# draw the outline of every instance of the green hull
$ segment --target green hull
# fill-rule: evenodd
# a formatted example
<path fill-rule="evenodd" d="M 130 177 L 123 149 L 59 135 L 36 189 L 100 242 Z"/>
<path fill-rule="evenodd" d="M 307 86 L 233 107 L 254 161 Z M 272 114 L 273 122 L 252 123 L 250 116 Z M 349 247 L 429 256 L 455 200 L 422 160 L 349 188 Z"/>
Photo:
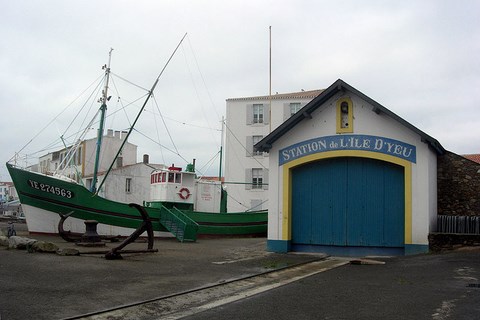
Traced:
<path fill-rule="evenodd" d="M 140 213 L 126 204 L 108 200 L 96 195 L 77 183 L 17 168 L 7 163 L 7 167 L 22 204 L 47 211 L 57 218 L 57 214 L 69 214 L 73 217 L 84 220 L 96 220 L 102 224 L 136 229 L 143 222 Z M 250 213 L 204 213 L 188 211 L 182 212 L 199 225 L 198 234 L 215 235 L 266 235 L 267 227 L 267 215 L 266 211 Z M 154 231 L 168 231 L 160 221 L 162 210 L 157 207 L 148 206 L 144 208 L 151 219 Z M 36 217 L 27 217 L 27 223 Z M 49 232 L 40 230 L 29 230 L 35 232 Z"/>
<path fill-rule="evenodd" d="M 92 193 L 84 187 L 76 183 L 37 173 L 23 170 L 8 164 L 6 164 L 22 205 L 27 205 L 54 213 L 61 214 L 68 214 L 73 212 L 70 216 L 84 220 L 96 220 L 100 223 L 111 225 L 136 229 L 142 222 L 142 218 L 139 212 L 135 209 L 130 207 L 126 204 L 105 199 Z M 146 208 L 147 212 L 151 218 L 153 227 L 155 231 L 166 231 L 159 222 L 160 210 L 155 208 Z"/>
<path fill-rule="evenodd" d="M 183 211 L 186 215 L 199 224 L 198 234 L 215 236 L 218 235 L 245 235 L 266 236 L 267 233 L 268 215 L 267 211 L 260 211 L 248 213 L 206 213 L 187 211 Z"/>

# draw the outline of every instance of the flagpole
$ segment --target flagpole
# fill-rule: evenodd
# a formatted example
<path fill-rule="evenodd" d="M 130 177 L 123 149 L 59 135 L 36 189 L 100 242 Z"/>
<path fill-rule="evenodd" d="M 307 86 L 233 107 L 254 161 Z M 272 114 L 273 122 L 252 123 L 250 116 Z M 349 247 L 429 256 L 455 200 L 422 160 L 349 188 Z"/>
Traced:
<path fill-rule="evenodd" d="M 272 27 L 270 25 L 269 28 L 269 132 L 271 132 L 271 128 L 272 118 L 271 119 L 272 107 L 272 49 L 271 42 L 272 44 L 271 31 Z"/>

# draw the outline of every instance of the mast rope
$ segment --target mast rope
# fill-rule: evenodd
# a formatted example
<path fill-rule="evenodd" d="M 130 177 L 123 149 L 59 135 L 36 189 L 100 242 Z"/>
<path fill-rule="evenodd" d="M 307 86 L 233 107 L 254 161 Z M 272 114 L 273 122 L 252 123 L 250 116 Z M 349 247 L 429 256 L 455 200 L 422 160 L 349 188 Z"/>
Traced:
<path fill-rule="evenodd" d="M 12 161 L 12 160 L 28 146 L 45 130 L 63 114 L 68 108 L 86 92 L 91 86 L 99 81 L 103 76 L 103 73 L 102 75 L 98 77 L 84 90 L 69 104 L 58 114 L 49 122 L 38 132 L 34 136 L 34 137 L 29 140 L 21 149 L 14 154 L 14 155 L 8 162 Z"/>

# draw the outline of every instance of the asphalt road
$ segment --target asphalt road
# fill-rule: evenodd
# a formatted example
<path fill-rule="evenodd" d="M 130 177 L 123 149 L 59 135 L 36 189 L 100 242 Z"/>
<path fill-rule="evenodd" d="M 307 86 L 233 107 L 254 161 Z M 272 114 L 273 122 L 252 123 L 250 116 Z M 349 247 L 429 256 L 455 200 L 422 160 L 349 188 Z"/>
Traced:
<path fill-rule="evenodd" d="M 437 320 L 452 319 L 480 319 L 480 248 L 447 253 L 382 259 L 386 265 L 348 265 L 315 275 L 234 303 L 229 304 L 185 318 L 190 320 L 215 319 L 274 319 L 278 320 L 287 319 L 429 319 Z"/>

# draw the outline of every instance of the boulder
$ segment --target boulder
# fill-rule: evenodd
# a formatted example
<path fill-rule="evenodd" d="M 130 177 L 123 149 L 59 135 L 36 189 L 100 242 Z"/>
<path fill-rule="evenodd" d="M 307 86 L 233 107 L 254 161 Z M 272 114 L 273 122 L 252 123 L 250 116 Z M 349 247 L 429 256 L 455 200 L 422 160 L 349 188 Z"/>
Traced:
<path fill-rule="evenodd" d="M 56 253 L 59 248 L 56 244 L 49 242 L 42 241 L 38 241 L 34 243 L 29 248 L 29 252 L 37 252 Z"/>
<path fill-rule="evenodd" d="M 0 236 L 0 246 L 4 246 L 8 247 L 9 246 L 9 242 L 8 237 L 1 235 Z"/>
<path fill-rule="evenodd" d="M 24 250 L 28 247 L 26 246 L 30 246 L 34 243 L 38 241 L 37 240 L 23 237 L 17 236 L 13 236 L 9 238 L 8 237 L 9 244 L 9 248 L 12 249 L 17 249 Z"/>

